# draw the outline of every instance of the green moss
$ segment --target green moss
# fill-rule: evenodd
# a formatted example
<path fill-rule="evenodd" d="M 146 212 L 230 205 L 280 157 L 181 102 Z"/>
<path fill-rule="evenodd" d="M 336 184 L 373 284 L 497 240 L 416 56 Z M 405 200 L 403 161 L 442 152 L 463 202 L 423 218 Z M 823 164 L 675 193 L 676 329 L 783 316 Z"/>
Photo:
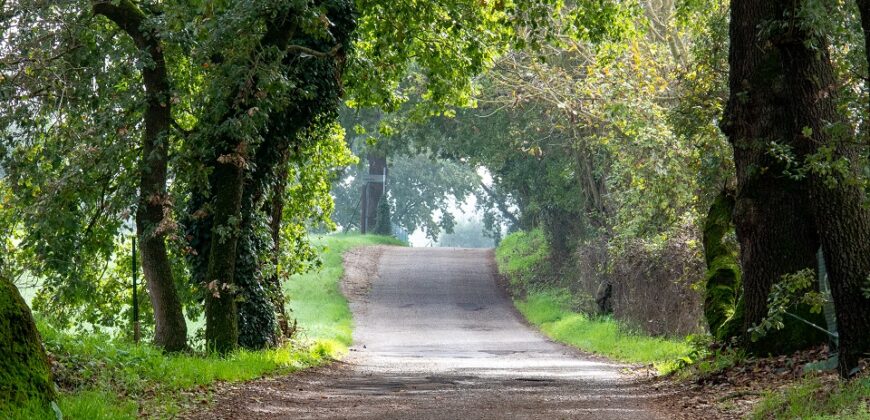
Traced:
<path fill-rule="evenodd" d="M 712 335 L 722 341 L 741 335 L 743 320 L 741 272 L 739 262 L 737 245 L 726 239 L 733 231 L 732 214 L 735 202 L 733 197 L 727 189 L 723 189 L 710 207 L 704 226 L 704 236 L 705 258 L 708 268 L 705 277 L 704 315 Z"/>
<path fill-rule="evenodd" d="M 39 402 L 46 405 L 55 398 L 54 388 L 48 359 L 42 346 L 40 337 L 28 307 L 15 286 L 8 280 L 0 278 L 0 410 L 4 404 L 19 405 L 32 401 Z"/>

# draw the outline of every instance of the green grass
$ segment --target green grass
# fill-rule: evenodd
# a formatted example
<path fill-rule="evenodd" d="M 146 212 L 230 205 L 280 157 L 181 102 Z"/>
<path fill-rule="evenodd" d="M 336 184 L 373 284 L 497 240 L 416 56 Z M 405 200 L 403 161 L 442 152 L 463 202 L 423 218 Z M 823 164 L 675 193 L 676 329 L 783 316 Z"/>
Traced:
<path fill-rule="evenodd" d="M 862 378 L 847 382 L 826 382 L 817 377 L 806 378 L 782 391 L 768 393 L 756 407 L 751 417 L 756 419 L 870 419 L 870 378 Z"/>
<path fill-rule="evenodd" d="M 344 272 L 342 257 L 345 252 L 355 247 L 371 245 L 406 245 L 393 237 L 365 235 L 330 235 L 313 241 L 317 244 L 325 247 L 321 257 L 323 264 L 321 268 L 307 273 L 293 276 L 285 285 L 285 292 L 288 297 L 288 305 L 294 312 L 290 315 L 297 319 L 301 335 L 330 341 L 339 346 L 349 347 L 352 342 L 352 317 L 347 301 L 340 291 L 340 280 Z"/>
<path fill-rule="evenodd" d="M 534 288 L 534 283 L 552 275 L 549 265 L 549 249 L 543 231 L 536 229 L 529 232 L 520 231 L 509 235 L 501 241 L 495 251 L 495 257 L 500 273 L 507 277 L 512 287 L 525 290 Z"/>
<path fill-rule="evenodd" d="M 544 291 L 532 292 L 523 300 L 516 300 L 515 305 L 528 320 L 553 340 L 570 345 L 582 350 L 601 355 L 623 362 L 633 363 L 654 364 L 661 371 L 669 371 L 674 361 L 687 356 L 693 349 L 689 342 L 649 336 L 632 331 L 610 318 L 595 318 L 569 310 L 571 297 L 568 291 L 553 289 Z"/>
<path fill-rule="evenodd" d="M 671 371 L 679 365 L 678 360 L 686 360 L 695 349 L 688 341 L 654 337 L 633 330 L 608 317 L 593 317 L 575 310 L 585 297 L 571 294 L 566 288 L 558 286 L 564 283 L 550 267 L 546 240 L 540 229 L 527 232 L 519 232 L 506 236 L 496 250 L 496 260 L 500 273 L 508 278 L 512 294 L 524 297 L 513 302 L 526 319 L 553 340 L 567 344 L 588 352 L 599 354 L 623 362 L 653 364 L 663 373 Z"/>
<path fill-rule="evenodd" d="M 38 325 L 47 349 L 62 368 L 55 377 L 63 388 L 57 404 L 65 419 L 131 419 L 143 414 L 153 417 L 170 418 L 183 411 L 192 398 L 208 398 L 207 387 L 217 381 L 236 382 L 250 380 L 269 374 L 288 373 L 319 364 L 345 353 L 352 340 L 352 318 L 347 302 L 339 289 L 339 282 L 343 273 L 342 254 L 353 247 L 378 244 L 403 244 L 395 239 L 384 237 L 352 235 L 331 235 L 316 239 L 317 243 L 324 246 L 323 265 L 319 270 L 291 277 L 285 285 L 289 303 L 303 336 L 280 348 L 257 351 L 240 350 L 227 357 L 198 354 L 167 355 L 150 345 L 135 345 L 127 341 L 112 339 L 108 334 L 76 334 L 60 331 L 41 321 Z M 21 419 L 50 419 L 56 417 L 51 409 L 35 404 L 22 407 L 0 407 L 0 418 Z"/>

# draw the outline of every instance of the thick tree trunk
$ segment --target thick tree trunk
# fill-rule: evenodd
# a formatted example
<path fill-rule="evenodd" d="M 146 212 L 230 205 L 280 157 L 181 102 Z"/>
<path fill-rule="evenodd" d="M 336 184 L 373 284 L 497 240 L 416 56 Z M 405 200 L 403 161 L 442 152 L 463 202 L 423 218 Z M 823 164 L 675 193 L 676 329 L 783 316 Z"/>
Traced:
<path fill-rule="evenodd" d="M 378 182 L 367 182 L 362 189 L 361 204 L 361 231 L 363 234 L 374 231 L 377 221 L 377 208 L 383 193 L 384 184 Z M 386 164 L 386 156 L 382 153 L 374 151 L 367 152 L 368 170 L 369 175 L 381 176 L 385 174 Z"/>
<path fill-rule="evenodd" d="M 740 257 L 744 290 L 744 342 L 751 350 L 761 353 L 779 353 L 792 351 L 825 340 L 818 332 L 789 318 L 783 330 L 769 333 L 759 342 L 751 342 L 746 332 L 768 314 L 767 300 L 772 285 L 784 275 L 816 266 L 815 253 L 819 244 L 811 213 L 807 207 L 806 182 L 793 180 L 784 173 L 785 166 L 767 153 L 770 143 L 788 141 L 792 132 L 793 118 L 790 112 L 791 103 L 784 80 L 782 59 L 773 46 L 757 38 L 760 25 L 771 18 L 775 6 L 753 0 L 734 0 L 731 4 L 729 74 L 730 95 L 722 127 L 733 147 L 737 178 L 737 194 L 735 203 L 734 220 L 741 251 Z"/>
<path fill-rule="evenodd" d="M 30 401 L 36 400 L 46 404 L 55 399 L 54 384 L 51 377 L 50 365 L 29 308 L 14 285 L 7 278 L 0 277 L 0 409 L 5 404 L 20 404 Z"/>
<path fill-rule="evenodd" d="M 165 243 L 165 236 L 174 227 L 170 219 L 169 199 L 166 191 L 168 136 L 171 119 L 171 109 L 170 90 L 165 60 L 157 32 L 143 28 L 147 16 L 129 0 L 123 0 L 116 5 L 108 2 L 93 3 L 94 13 L 105 15 L 129 35 L 140 50 L 148 54 L 152 62 L 142 70 L 146 96 L 145 126 L 140 163 L 140 196 L 136 216 L 137 233 L 140 243 L 140 252 L 143 270 L 155 318 L 155 334 L 154 343 L 168 351 L 179 351 L 187 349 L 187 329 L 181 302 L 176 291 Z"/>
<path fill-rule="evenodd" d="M 851 168 L 845 176 L 836 173 L 825 176 L 814 173 L 809 174 L 810 203 L 821 240 L 839 328 L 839 368 L 842 376 L 850 376 L 859 359 L 870 351 L 870 300 L 862 292 L 870 275 L 870 211 L 864 206 L 865 192 L 861 186 L 844 178 L 859 177 L 860 168 Z M 830 150 L 832 160 L 843 159 L 852 164 L 860 161 L 860 149 L 851 134 L 832 136 L 832 126 L 840 125 L 838 133 L 853 133 L 852 129 L 838 112 L 836 103 L 837 83 L 825 40 L 811 35 L 798 27 L 793 27 L 781 37 L 774 39 L 783 56 L 787 70 L 787 81 L 792 93 L 792 104 L 795 113 L 794 148 L 803 160 L 825 148 Z M 781 16 L 788 11 L 776 1 Z"/>
<path fill-rule="evenodd" d="M 234 151 L 221 155 L 215 167 L 212 179 L 219 188 L 215 188 L 213 223 L 207 272 L 205 277 L 206 287 L 206 303 L 205 307 L 206 323 L 206 341 L 209 349 L 221 353 L 226 353 L 237 348 L 239 336 L 238 313 L 236 301 L 237 289 L 234 279 L 237 247 L 239 240 L 239 228 L 237 224 L 241 217 L 241 205 L 244 182 L 245 143 L 240 143 Z"/>

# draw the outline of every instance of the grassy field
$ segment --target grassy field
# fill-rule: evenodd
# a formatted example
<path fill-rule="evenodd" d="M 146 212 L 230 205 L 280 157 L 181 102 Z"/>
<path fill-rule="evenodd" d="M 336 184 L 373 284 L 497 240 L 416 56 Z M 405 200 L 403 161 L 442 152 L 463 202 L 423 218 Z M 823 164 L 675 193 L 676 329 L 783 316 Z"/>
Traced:
<path fill-rule="evenodd" d="M 339 290 L 339 282 L 343 273 L 342 254 L 353 247 L 378 244 L 402 244 L 393 238 L 352 235 L 330 235 L 314 240 L 324 248 L 321 269 L 289 278 L 285 286 L 289 305 L 301 331 L 300 337 L 279 348 L 260 351 L 238 351 L 227 357 L 198 354 L 165 355 L 150 345 L 137 345 L 102 334 L 73 334 L 57 330 L 43 322 L 38 323 L 47 349 L 60 368 L 55 378 L 61 385 L 61 394 L 57 405 L 65 419 L 132 419 L 144 414 L 150 417 L 173 418 L 188 406 L 209 398 L 208 386 L 216 381 L 244 381 L 270 374 L 284 374 L 322 363 L 344 354 L 351 343 L 352 319 L 346 300 Z M 0 418 L 25 419 L 55 418 L 55 414 L 43 406 L 0 407 Z"/>
<path fill-rule="evenodd" d="M 662 372 L 672 370 L 676 361 L 687 356 L 694 349 L 685 341 L 650 336 L 633 330 L 608 317 L 596 317 L 574 311 L 572 301 L 576 299 L 563 285 L 562 279 L 556 278 L 549 264 L 547 244 L 541 232 L 537 230 L 529 232 L 520 232 L 507 236 L 496 250 L 496 260 L 501 274 L 507 277 L 514 295 L 523 297 L 515 300 L 515 305 L 528 321 L 539 328 L 551 339 L 570 345 L 585 351 L 605 356 L 621 362 L 653 364 Z"/>

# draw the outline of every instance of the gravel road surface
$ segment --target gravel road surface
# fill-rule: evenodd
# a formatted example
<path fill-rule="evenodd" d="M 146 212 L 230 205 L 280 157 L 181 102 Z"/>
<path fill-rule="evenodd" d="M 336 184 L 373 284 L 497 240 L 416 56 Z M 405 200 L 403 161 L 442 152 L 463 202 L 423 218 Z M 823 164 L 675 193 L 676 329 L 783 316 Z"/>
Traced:
<path fill-rule="evenodd" d="M 447 419 L 666 419 L 651 408 L 652 393 L 637 381 L 620 373 L 621 366 L 601 361 L 552 342 L 524 323 L 497 281 L 491 250 L 440 248 L 374 247 L 360 249 L 346 257 L 347 272 L 343 289 L 350 299 L 355 321 L 355 343 L 344 362 L 284 377 L 270 378 L 236 386 L 219 396 L 213 408 L 200 418 Z"/>

